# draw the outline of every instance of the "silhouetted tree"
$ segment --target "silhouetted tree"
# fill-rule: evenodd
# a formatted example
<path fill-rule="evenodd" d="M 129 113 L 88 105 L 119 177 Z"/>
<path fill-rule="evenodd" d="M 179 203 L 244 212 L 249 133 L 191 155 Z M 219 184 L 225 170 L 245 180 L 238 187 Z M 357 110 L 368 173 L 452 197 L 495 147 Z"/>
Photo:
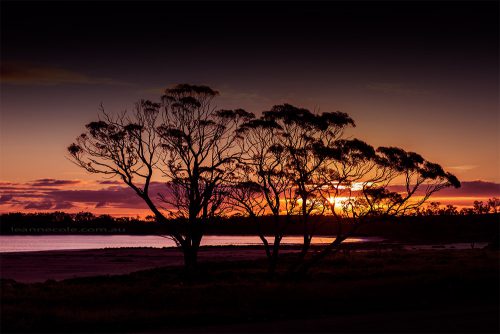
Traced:
<path fill-rule="evenodd" d="M 97 218 L 96 217 L 93 213 L 89 212 L 80 212 L 76 214 L 74 218 L 74 221 L 78 223 L 84 223 L 93 221 Z"/>
<path fill-rule="evenodd" d="M 462 208 L 459 213 L 461 214 L 459 215 L 470 215 L 474 214 L 474 212 L 473 208 Z"/>
<path fill-rule="evenodd" d="M 427 207 L 425 213 L 426 211 L 426 215 L 432 216 L 433 215 L 439 215 L 441 210 L 440 207 L 441 203 L 439 202 L 430 202 L 430 203 Z"/>
<path fill-rule="evenodd" d="M 239 215 L 246 216 L 254 223 L 256 223 L 258 228 L 257 233 L 264 245 L 265 251 L 269 260 L 272 256 L 269 245 L 261 226 L 262 221 L 258 219 L 264 215 L 266 211 L 266 203 L 261 186 L 247 177 L 241 177 L 241 179 L 235 179 L 234 183 L 228 186 L 226 197 L 226 204 L 228 205 L 234 216 Z M 246 182 L 242 180 L 247 179 Z"/>
<path fill-rule="evenodd" d="M 279 135 L 281 147 L 285 150 L 287 162 L 286 171 L 290 178 L 295 189 L 295 201 L 298 201 L 297 212 L 303 225 L 303 242 L 302 255 L 305 255 L 309 248 L 313 234 L 309 222 L 309 216 L 314 212 L 321 212 L 324 207 L 316 197 L 317 191 L 322 186 L 316 177 L 317 172 L 323 165 L 326 156 L 323 151 L 331 147 L 342 135 L 345 128 L 349 126 L 354 126 L 354 122 L 346 113 L 338 112 L 326 112 L 319 114 L 314 113 L 304 108 L 300 108 L 287 104 L 273 106 L 271 110 L 263 113 L 263 118 L 278 124 L 280 128 Z"/>
<path fill-rule="evenodd" d="M 351 140 L 339 140 L 321 153 L 325 156 L 325 163 L 318 171 L 318 176 L 319 182 L 322 186 L 318 190 L 325 206 L 333 216 L 337 223 L 337 236 L 342 236 L 344 232 L 343 227 L 343 222 L 345 218 L 356 218 L 356 212 L 348 210 L 350 200 L 361 194 L 362 189 L 376 182 L 380 182 L 389 176 L 385 168 L 377 169 L 377 162 L 374 148 L 362 141 L 357 139 Z M 352 217 L 348 214 L 353 213 Z"/>
<path fill-rule="evenodd" d="M 151 181 L 155 168 L 158 167 L 160 145 L 156 131 L 159 113 L 160 104 L 142 100 L 136 104 L 134 114 L 130 115 L 124 112 L 117 115 L 109 115 L 101 105 L 100 120 L 86 124 L 87 131 L 80 135 L 75 142 L 67 148 L 73 161 L 79 166 L 91 173 L 102 174 L 111 177 L 117 177 L 136 192 L 139 197 L 143 200 L 157 217 L 164 217 L 151 199 L 149 192 Z"/>
<path fill-rule="evenodd" d="M 58 211 L 54 211 L 56 212 L 51 213 L 51 220 L 52 222 L 63 223 L 69 223 L 73 222 L 73 217 L 69 214 L 64 212 Z"/>
<path fill-rule="evenodd" d="M 282 127 L 274 120 L 262 117 L 247 122 L 241 127 L 239 133 L 244 139 L 240 141 L 241 149 L 245 153 L 242 158 L 242 166 L 235 175 L 238 182 L 237 186 L 232 189 L 231 201 L 235 203 L 235 207 L 251 217 L 257 217 L 266 213 L 273 215 L 273 240 L 272 245 L 259 227 L 258 233 L 263 243 L 269 262 L 269 272 L 274 272 L 278 260 L 280 245 L 297 203 L 292 179 L 287 167 L 288 152 L 283 145 L 282 138 Z"/>
<path fill-rule="evenodd" d="M 221 200 L 218 189 L 223 182 L 230 166 L 241 155 L 235 148 L 235 131 L 239 123 L 250 119 L 253 115 L 242 110 L 216 110 L 210 103 L 219 93 L 208 87 L 183 84 L 166 90 L 161 104 L 143 100 L 137 102 L 133 114 L 121 113 L 117 115 L 110 115 L 101 107 L 100 120 L 86 124 L 87 131 L 78 137 L 75 143 L 71 144 L 68 149 L 73 161 L 89 172 L 119 178 L 134 191 L 147 205 L 160 223 L 167 223 L 168 219 L 157 204 L 151 199 L 150 186 L 155 171 L 160 171 L 167 179 L 169 193 L 159 197 L 170 206 L 167 209 L 172 215 L 185 220 L 185 228 L 180 230 L 171 228 L 168 233 L 183 251 L 186 268 L 190 268 L 196 265 L 197 253 L 203 233 L 201 224 L 215 214 Z"/>
<path fill-rule="evenodd" d="M 444 212 L 445 215 L 457 215 L 458 213 L 457 207 L 450 204 L 448 204 L 445 209 Z"/>
<path fill-rule="evenodd" d="M 485 214 L 489 212 L 490 211 L 490 207 L 488 203 L 486 203 L 486 204 L 481 201 L 474 201 L 473 205 L 473 209 L 474 213 L 479 214 Z"/>
<path fill-rule="evenodd" d="M 490 199 L 488 199 L 488 206 L 489 206 L 492 213 L 498 213 L 500 205 L 500 199 L 494 197 Z"/>
<path fill-rule="evenodd" d="M 343 186 L 339 182 L 332 186 L 344 189 L 337 216 L 350 219 L 351 223 L 348 231 L 337 235 L 335 240 L 321 251 L 315 254 L 299 267 L 299 272 L 304 272 L 332 251 L 337 251 L 342 242 L 354 233 L 362 225 L 374 219 L 386 219 L 393 216 L 398 216 L 413 213 L 434 193 L 444 188 L 452 186 L 458 188 L 461 184 L 455 176 L 444 171 L 440 165 L 424 160 L 419 154 L 405 151 L 399 148 L 391 147 L 379 147 L 372 160 L 377 164 L 365 176 L 363 181 L 358 182 L 357 187 L 353 187 L 352 182 L 348 182 Z M 396 186 L 402 182 L 403 184 L 401 191 L 390 191 L 391 187 Z"/>
<path fill-rule="evenodd" d="M 156 217 L 153 215 L 148 215 L 145 217 L 145 221 L 148 222 L 156 222 Z"/>
<path fill-rule="evenodd" d="M 161 172 L 170 180 L 167 184 L 169 193 L 161 197 L 163 201 L 175 209 L 171 214 L 175 217 L 187 222 L 187 228 L 180 243 L 184 250 L 187 266 L 196 264 L 196 257 L 203 233 L 203 223 L 219 214 L 224 197 L 224 185 L 230 178 L 241 156 L 237 143 L 239 126 L 255 116 L 241 109 L 231 110 L 217 110 L 211 102 L 219 93 L 206 86 L 179 85 L 174 88 L 168 89 L 162 99 L 163 103 L 162 124 L 158 129 L 164 154 L 162 158 L 164 165 Z"/>
<path fill-rule="evenodd" d="M 97 217 L 95 217 L 94 222 L 99 223 L 113 223 L 115 221 L 113 217 L 111 215 L 107 214 L 102 214 L 104 215 L 100 215 Z"/>

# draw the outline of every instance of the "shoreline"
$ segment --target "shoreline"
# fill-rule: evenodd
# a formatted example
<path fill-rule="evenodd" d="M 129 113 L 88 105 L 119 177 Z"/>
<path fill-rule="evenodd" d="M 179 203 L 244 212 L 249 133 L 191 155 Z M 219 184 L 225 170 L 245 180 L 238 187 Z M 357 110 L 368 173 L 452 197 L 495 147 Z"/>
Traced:
<path fill-rule="evenodd" d="M 498 251 L 479 249 L 458 250 L 380 251 L 369 251 L 340 252 L 326 259 L 306 276 L 298 278 L 289 275 L 289 270 L 297 258 L 284 255 L 274 278 L 270 279 L 263 250 L 255 247 L 213 247 L 201 249 L 199 271 L 195 277 L 188 278 L 183 274 L 182 259 L 180 252 L 174 249 L 117 249 L 27 254 L 14 254 L 13 259 L 18 265 L 26 261 L 33 266 L 27 274 L 34 276 L 43 273 L 58 274 L 61 278 L 22 280 L 1 280 L 3 292 L 2 330 L 6 332 L 62 332 L 136 332 L 140 333 L 189 332 L 331 332 L 332 328 L 341 332 L 368 332 L 374 327 L 383 332 L 423 332 L 495 332 L 498 328 Z M 2 255 L 2 266 L 7 263 Z"/>
<path fill-rule="evenodd" d="M 25 283 L 43 282 L 49 280 L 54 280 L 58 281 L 71 278 L 110 275 L 118 275 L 129 274 L 133 272 L 161 267 L 179 267 L 183 265 L 183 256 L 181 251 L 175 247 L 156 248 L 152 247 L 125 247 L 119 248 L 57 250 L 0 253 L 0 278 Z M 265 260 L 266 256 L 263 247 L 258 245 L 251 245 L 247 246 L 201 246 L 199 252 L 199 263 L 224 263 L 240 261 L 258 261 Z M 461 251 L 472 250 L 472 248 L 445 248 L 438 244 L 430 244 L 423 248 L 414 248 L 408 243 L 405 248 L 400 244 L 380 243 L 357 243 L 353 244 L 344 244 L 343 248 L 347 251 L 359 252 L 402 251 L 406 252 L 433 251 Z M 283 245 L 279 254 L 290 254 L 300 252 L 300 245 Z M 322 249 L 322 245 L 315 245 L 311 247 L 311 252 Z M 477 246 L 476 250 L 483 248 Z"/>
<path fill-rule="evenodd" d="M 183 265 L 183 256 L 180 250 L 176 248 L 113 248 L 64 251 L 60 250 L 25 252 L 0 253 L 0 279 L 12 279 L 18 282 L 26 283 L 43 282 L 49 280 L 62 280 L 70 278 L 109 275 L 118 275 L 127 274 L 137 271 L 163 267 L 175 267 Z M 228 246 L 230 247 L 206 248 L 200 248 L 199 255 L 199 262 L 218 262 L 243 261 L 265 259 L 265 253 L 262 247 L 254 246 L 242 248 L 238 246 Z M 288 250 L 284 248 L 283 253 L 291 252 L 296 250 Z"/>

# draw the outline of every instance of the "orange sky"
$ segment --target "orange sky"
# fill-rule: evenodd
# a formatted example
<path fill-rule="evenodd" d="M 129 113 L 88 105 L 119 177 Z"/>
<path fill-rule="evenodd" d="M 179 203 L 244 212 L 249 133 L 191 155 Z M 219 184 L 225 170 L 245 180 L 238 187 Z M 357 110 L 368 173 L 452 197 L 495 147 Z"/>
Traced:
<path fill-rule="evenodd" d="M 110 214 L 116 216 L 137 216 L 144 217 L 151 214 L 141 200 L 129 189 L 118 182 L 109 180 L 94 181 L 76 180 L 42 179 L 23 183 L 0 182 L 0 212 L 40 212 L 63 211 L 73 213 L 84 211 L 88 211 L 98 214 Z M 471 207 L 475 200 L 485 201 L 489 198 L 495 197 L 500 198 L 500 186 L 496 183 L 476 181 L 474 182 L 463 182 L 461 189 L 454 189 L 448 188 L 434 195 L 429 201 L 437 201 L 443 205 L 452 204 L 460 208 Z M 153 182 L 151 190 L 152 194 L 165 191 L 164 185 L 160 182 Z"/>

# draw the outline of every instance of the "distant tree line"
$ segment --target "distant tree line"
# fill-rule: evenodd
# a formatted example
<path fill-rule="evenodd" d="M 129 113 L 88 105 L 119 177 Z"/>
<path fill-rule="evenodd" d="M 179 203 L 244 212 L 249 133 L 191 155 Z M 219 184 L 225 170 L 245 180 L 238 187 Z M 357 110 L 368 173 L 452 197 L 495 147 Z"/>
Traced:
<path fill-rule="evenodd" d="M 23 223 L 27 224 L 46 223 L 74 223 L 83 224 L 90 223 L 94 224 L 103 223 L 143 223 L 148 220 L 142 220 L 138 217 L 134 218 L 124 217 L 114 217 L 108 214 L 96 215 L 90 212 L 68 213 L 60 211 L 56 211 L 54 212 L 22 213 L 18 212 L 0 214 L 0 223 Z"/>
<path fill-rule="evenodd" d="M 276 105 L 257 116 L 242 109 L 216 109 L 213 100 L 220 94 L 209 87 L 182 84 L 165 90 L 160 102 L 142 100 L 137 103 L 133 113 L 110 114 L 101 107 L 100 119 L 86 124 L 86 130 L 67 148 L 73 162 L 88 172 L 118 179 L 130 187 L 149 208 L 156 221 L 167 224 L 171 218 L 183 223 L 181 228 L 172 228 L 167 232 L 183 252 L 185 265 L 188 271 L 196 267 L 198 249 L 208 223 L 225 216 L 242 215 L 260 222 L 266 221 L 266 230 L 273 228 L 272 239 L 263 234 L 259 227 L 256 232 L 262 240 L 269 263 L 269 271 L 274 272 L 278 261 L 281 239 L 286 235 L 291 219 L 298 218 L 302 227 L 303 243 L 297 270 L 305 271 L 327 254 L 338 250 L 339 245 L 361 226 L 376 219 L 415 213 L 433 193 L 450 186 L 459 187 L 460 183 L 455 176 L 447 172 L 439 165 L 426 160 L 419 154 L 394 147 L 373 147 L 361 140 L 345 136 L 345 130 L 355 126 L 354 120 L 345 113 L 339 111 L 318 113 L 288 104 Z M 310 217 L 330 214 L 337 223 L 336 240 L 319 252 L 306 258 L 315 232 Z M 153 177 L 162 177 L 165 181 L 165 192 L 151 194 L 150 187 Z M 392 185 L 402 185 L 401 192 L 390 191 Z M 275 217 L 271 222 L 259 218 L 264 216 Z M 350 221 L 349 226 L 343 226 L 343 221 Z"/>
<path fill-rule="evenodd" d="M 431 202 L 425 209 L 419 208 L 415 211 L 414 215 L 420 216 L 443 215 L 465 215 L 482 214 L 486 214 L 490 213 L 495 214 L 499 212 L 500 206 L 500 199 L 494 197 L 489 199 L 485 202 L 481 201 L 474 201 L 472 207 L 458 209 L 457 207 L 450 204 L 442 206 L 440 202 Z"/>
<path fill-rule="evenodd" d="M 140 235 L 156 235 L 165 236 L 171 227 L 181 231 L 185 226 L 184 222 L 176 219 L 170 219 L 168 223 L 158 222 L 151 216 L 145 219 L 125 217 L 115 217 L 108 215 L 95 215 L 89 212 L 71 213 L 57 212 L 23 213 L 17 212 L 0 214 L 0 234 L 5 235 L 85 234 L 97 234 L 102 235 L 117 234 Z M 390 240 L 410 240 L 414 238 L 418 240 L 454 240 L 458 239 L 475 240 L 488 240 L 492 234 L 487 232 L 500 227 L 498 217 L 499 213 L 490 212 L 486 214 L 471 210 L 469 214 L 449 214 L 442 210 L 440 213 L 420 215 L 415 214 L 374 220 L 370 224 L 366 224 L 356 231 L 355 237 L 371 236 L 386 237 Z M 205 235 L 256 235 L 258 231 L 265 236 L 273 235 L 275 218 L 271 215 L 265 215 L 256 220 L 248 216 L 239 216 L 234 215 L 211 220 L 205 224 Z M 355 221 L 346 217 L 340 222 L 331 215 L 316 215 L 309 224 L 318 236 L 333 236 L 337 234 L 339 224 L 349 228 Z M 280 224 L 287 222 L 287 235 L 303 235 L 302 223 L 299 216 L 286 217 L 282 216 L 278 219 Z M 415 235 L 411 234 L 416 231 Z"/>
<path fill-rule="evenodd" d="M 68 213 L 61 211 L 56 211 L 52 212 L 41 212 L 31 213 L 13 212 L 0 214 L 0 223 L 7 224 L 20 223 L 24 224 L 53 223 L 59 224 L 70 223 L 84 224 L 88 223 L 93 224 L 107 224 L 111 223 L 122 224 L 146 224 L 157 223 L 155 216 L 147 215 L 143 220 L 139 217 L 117 217 L 107 214 L 97 215 L 91 212 L 84 211 L 76 213 Z M 449 204 L 443 206 L 440 202 L 431 202 L 424 208 L 419 207 L 412 213 L 407 216 L 434 216 L 475 215 L 495 214 L 500 213 L 500 199 L 494 197 L 489 199 L 485 202 L 481 201 L 474 201 L 472 207 L 464 207 L 459 210 L 456 206 Z M 252 220 L 252 217 L 234 215 L 234 219 L 230 223 L 235 224 L 244 219 Z M 273 215 L 262 216 L 269 223 L 269 218 Z M 176 219 L 169 219 L 170 223 L 175 223 Z M 227 220 L 227 217 L 222 217 L 218 220 Z"/>

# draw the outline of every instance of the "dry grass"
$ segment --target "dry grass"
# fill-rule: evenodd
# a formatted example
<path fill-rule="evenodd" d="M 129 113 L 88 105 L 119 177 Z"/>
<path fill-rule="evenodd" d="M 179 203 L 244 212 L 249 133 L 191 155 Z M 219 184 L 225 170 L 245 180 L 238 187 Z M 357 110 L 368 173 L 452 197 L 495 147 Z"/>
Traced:
<path fill-rule="evenodd" d="M 276 276 L 271 279 L 266 273 L 264 261 L 247 261 L 204 264 L 195 278 L 187 282 L 179 267 L 151 269 L 127 275 L 91 277 L 31 284 L 22 284 L 11 281 L 2 281 L 2 332 L 98 332 L 202 330 L 205 325 L 215 329 L 246 323 L 264 323 L 281 321 L 314 319 L 318 317 L 342 317 L 379 314 L 378 319 L 383 320 L 384 314 L 395 324 L 398 320 L 388 316 L 394 311 L 416 313 L 423 311 L 443 312 L 451 308 L 461 310 L 460 314 L 479 309 L 478 316 L 471 316 L 462 331 L 496 331 L 499 291 L 499 252 L 477 250 L 353 252 L 329 258 L 306 277 L 297 278 L 289 275 L 286 269 L 293 258 L 285 258 Z M 355 322 L 347 331 L 357 331 Z"/>

